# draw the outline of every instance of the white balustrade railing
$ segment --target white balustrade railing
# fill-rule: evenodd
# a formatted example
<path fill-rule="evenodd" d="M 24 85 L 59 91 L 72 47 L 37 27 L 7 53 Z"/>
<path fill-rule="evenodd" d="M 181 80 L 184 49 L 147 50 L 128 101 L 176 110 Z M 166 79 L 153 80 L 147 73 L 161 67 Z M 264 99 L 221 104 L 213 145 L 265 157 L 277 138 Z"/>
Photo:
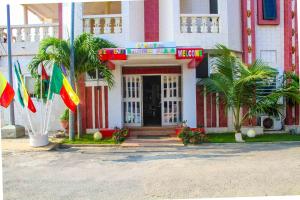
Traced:
<path fill-rule="evenodd" d="M 120 14 L 111 14 L 107 15 L 87 15 L 83 16 L 83 28 L 84 32 L 91 33 L 96 35 L 103 34 L 117 34 L 122 32 L 122 15 Z"/>
<path fill-rule="evenodd" d="M 182 14 L 180 15 L 181 29 L 181 33 L 219 33 L 219 15 L 213 14 Z"/>
<path fill-rule="evenodd" d="M 50 37 L 58 37 L 58 31 L 59 27 L 58 23 L 54 23 L 50 24 L 39 24 L 19 25 L 11 25 L 12 42 L 38 42 L 45 38 Z M 6 43 L 7 39 L 7 27 L 5 26 L 0 26 L 0 42 Z"/>

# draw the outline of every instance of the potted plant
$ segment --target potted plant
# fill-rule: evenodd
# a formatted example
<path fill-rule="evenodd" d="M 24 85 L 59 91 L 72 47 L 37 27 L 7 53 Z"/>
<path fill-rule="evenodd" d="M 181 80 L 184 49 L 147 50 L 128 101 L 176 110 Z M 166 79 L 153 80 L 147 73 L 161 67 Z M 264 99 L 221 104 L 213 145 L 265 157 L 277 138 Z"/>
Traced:
<path fill-rule="evenodd" d="M 65 110 L 60 116 L 60 123 L 62 127 L 63 128 L 65 133 L 67 133 L 69 128 L 69 109 L 65 109 Z"/>

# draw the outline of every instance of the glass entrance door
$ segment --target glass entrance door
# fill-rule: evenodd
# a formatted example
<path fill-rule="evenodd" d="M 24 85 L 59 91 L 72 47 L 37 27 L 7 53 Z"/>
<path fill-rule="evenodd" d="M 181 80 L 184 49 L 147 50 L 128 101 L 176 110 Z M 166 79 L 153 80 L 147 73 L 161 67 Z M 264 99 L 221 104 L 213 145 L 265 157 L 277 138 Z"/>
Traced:
<path fill-rule="evenodd" d="M 147 100 L 143 93 L 143 79 L 141 75 L 123 75 L 123 115 L 124 125 L 127 126 L 157 125 L 168 126 L 176 125 L 182 121 L 182 105 L 181 82 L 181 76 L 178 74 L 161 74 L 163 75 L 152 76 L 153 80 L 152 84 L 150 83 L 149 87 L 145 87 L 144 89 L 148 89 Z M 150 95 L 151 92 L 157 92 L 161 99 L 152 94 Z M 155 83 L 160 84 L 160 90 L 155 88 Z M 160 78 L 160 83 L 155 79 L 154 77 Z M 148 109 L 143 106 L 148 106 L 147 105 L 152 107 Z M 156 119 L 160 120 L 162 122 L 155 122 Z M 148 121 L 148 124 L 143 124 Z M 145 110 L 147 111 L 145 116 Z"/>
<path fill-rule="evenodd" d="M 162 75 L 161 77 L 162 105 L 162 125 L 175 125 L 181 122 L 182 114 L 182 106 L 181 101 L 182 103 L 181 84 L 181 76 L 177 74 L 173 75 Z"/>
<path fill-rule="evenodd" d="M 141 114 L 141 106 L 142 108 L 141 101 L 142 97 L 141 90 L 142 80 L 140 75 L 124 75 L 123 78 L 123 116 L 124 124 L 127 126 L 140 126 L 142 125 Z"/>

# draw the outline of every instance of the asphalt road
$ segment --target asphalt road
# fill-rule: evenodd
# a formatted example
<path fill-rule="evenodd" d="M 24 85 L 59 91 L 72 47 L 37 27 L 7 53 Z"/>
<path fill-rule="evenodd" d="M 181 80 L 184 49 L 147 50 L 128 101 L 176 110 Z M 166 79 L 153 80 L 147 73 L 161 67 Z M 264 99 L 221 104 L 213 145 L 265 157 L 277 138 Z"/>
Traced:
<path fill-rule="evenodd" d="M 160 199 L 216 197 L 251 196 L 280 195 L 300 195 L 300 143 L 280 143 L 273 144 L 257 143 L 255 144 L 208 144 L 197 147 L 147 148 L 89 148 L 81 149 L 73 148 L 47 152 L 4 152 L 3 160 L 4 198 L 8 200 L 20 199 L 33 200 L 54 200 L 58 199 L 71 200 L 87 200 L 128 199 L 132 200 L 145 199 Z"/>

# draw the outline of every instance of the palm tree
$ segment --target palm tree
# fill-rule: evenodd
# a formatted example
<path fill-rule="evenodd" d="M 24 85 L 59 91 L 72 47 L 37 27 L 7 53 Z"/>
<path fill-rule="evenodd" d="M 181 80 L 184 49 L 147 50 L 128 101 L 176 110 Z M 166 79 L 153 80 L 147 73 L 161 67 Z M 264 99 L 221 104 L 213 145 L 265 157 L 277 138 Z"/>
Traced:
<path fill-rule="evenodd" d="M 86 73 L 92 73 L 97 69 L 101 74 L 104 80 L 110 88 L 114 83 L 113 76 L 111 72 L 99 59 L 98 54 L 98 50 L 104 48 L 112 48 L 116 47 L 115 45 L 106 40 L 99 38 L 87 33 L 84 33 L 75 38 L 74 42 L 75 58 L 75 86 L 76 92 L 79 96 L 79 89 L 78 81 L 80 77 Z M 49 63 L 56 63 L 63 66 L 68 70 L 70 69 L 70 41 L 57 38 L 50 37 L 45 39 L 41 41 L 39 49 L 37 54 L 32 60 L 29 65 L 30 71 L 33 77 L 38 78 L 38 66 L 43 62 L 46 66 Z M 78 104 L 77 111 L 78 138 L 82 132 L 82 125 L 81 123 L 82 119 L 80 107 Z"/>
<path fill-rule="evenodd" d="M 206 92 L 213 93 L 219 93 L 220 100 L 225 104 L 226 110 L 232 110 L 234 121 L 235 137 L 237 142 L 242 142 L 241 131 L 242 124 L 247 120 L 262 114 L 267 114 L 273 116 L 278 116 L 282 114 L 282 106 L 278 102 L 279 98 L 283 97 L 287 97 L 299 103 L 300 99 L 299 90 L 292 86 L 286 86 L 275 89 L 275 91 L 263 96 L 259 96 L 256 89 L 259 88 L 263 88 L 268 86 L 270 81 L 279 74 L 277 70 L 265 64 L 261 61 L 257 60 L 249 66 L 245 64 L 231 51 L 223 45 L 216 45 L 217 50 L 216 51 L 217 57 L 213 64 L 215 71 L 209 78 L 202 80 L 206 88 Z M 241 112 L 241 108 L 248 108 L 245 112 Z"/>

